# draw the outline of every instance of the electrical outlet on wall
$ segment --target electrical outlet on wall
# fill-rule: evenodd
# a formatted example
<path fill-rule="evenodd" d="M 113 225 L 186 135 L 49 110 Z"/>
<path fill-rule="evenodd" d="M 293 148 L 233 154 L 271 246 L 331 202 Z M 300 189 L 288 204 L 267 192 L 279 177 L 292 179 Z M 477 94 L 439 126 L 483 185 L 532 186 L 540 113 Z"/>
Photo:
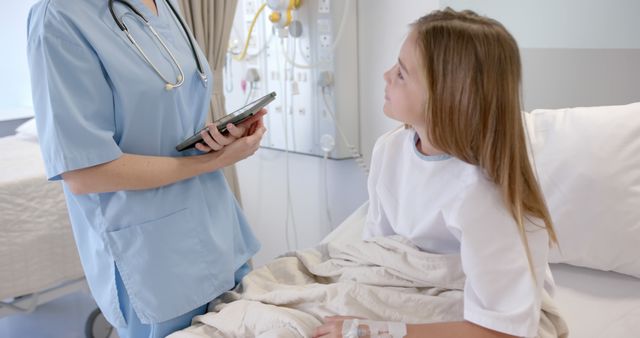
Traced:
<path fill-rule="evenodd" d="M 246 4 L 245 8 L 245 12 L 247 15 L 251 15 L 255 14 L 256 8 L 255 0 L 250 0 L 245 3 Z"/>
<path fill-rule="evenodd" d="M 331 45 L 331 36 L 327 35 L 321 35 L 320 38 L 320 47 L 323 48 L 329 48 Z"/>
<path fill-rule="evenodd" d="M 319 4 L 318 11 L 320 13 L 324 13 L 329 14 L 330 12 L 330 0 L 319 0 Z"/>

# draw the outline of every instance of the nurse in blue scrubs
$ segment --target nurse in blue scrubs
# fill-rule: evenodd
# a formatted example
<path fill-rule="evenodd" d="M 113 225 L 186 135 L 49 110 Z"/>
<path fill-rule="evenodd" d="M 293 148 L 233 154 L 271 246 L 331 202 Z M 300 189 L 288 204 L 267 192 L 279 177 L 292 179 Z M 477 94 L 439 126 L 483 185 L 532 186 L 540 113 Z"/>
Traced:
<path fill-rule="evenodd" d="M 220 169 L 252 155 L 257 149 L 265 131 L 261 116 L 236 128 L 231 127 L 229 136 L 220 135 L 215 127 L 204 135 L 205 142 L 186 152 L 178 153 L 174 147 L 204 125 L 214 84 L 206 59 L 180 21 L 176 0 L 145 0 L 113 1 L 114 14 L 110 12 L 109 0 L 42 0 L 31 9 L 28 25 L 28 56 L 31 70 L 34 105 L 42 152 L 49 180 L 62 180 L 75 238 L 90 289 L 105 318 L 116 327 L 121 338 L 161 337 L 189 325 L 192 317 L 205 312 L 207 303 L 234 286 L 247 271 L 247 261 L 259 250 L 259 245 L 226 182 Z M 121 28 L 114 16 L 126 27 L 138 46 L 134 45 Z M 158 39 L 135 11 L 146 18 L 158 34 Z"/>

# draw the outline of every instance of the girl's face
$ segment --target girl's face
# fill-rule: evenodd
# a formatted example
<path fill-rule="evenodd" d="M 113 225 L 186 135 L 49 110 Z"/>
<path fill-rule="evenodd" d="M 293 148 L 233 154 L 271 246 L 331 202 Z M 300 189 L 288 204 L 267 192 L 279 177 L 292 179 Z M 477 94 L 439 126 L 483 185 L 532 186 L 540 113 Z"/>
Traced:
<path fill-rule="evenodd" d="M 411 125 L 416 128 L 420 127 L 424 128 L 424 111 L 427 97 L 426 85 L 424 81 L 420 64 L 418 61 L 419 54 L 416 42 L 416 34 L 413 31 L 405 40 L 400 51 L 398 61 L 391 69 L 384 73 L 384 79 L 386 84 L 385 93 L 385 103 L 383 108 L 385 115 L 395 120 Z"/>

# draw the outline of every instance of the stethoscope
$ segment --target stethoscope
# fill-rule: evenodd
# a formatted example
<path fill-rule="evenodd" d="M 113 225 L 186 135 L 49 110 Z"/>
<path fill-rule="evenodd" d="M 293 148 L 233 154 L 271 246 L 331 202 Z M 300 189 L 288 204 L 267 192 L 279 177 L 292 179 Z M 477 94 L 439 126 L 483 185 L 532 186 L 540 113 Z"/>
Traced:
<path fill-rule="evenodd" d="M 174 55 L 170 50 L 154 28 L 150 24 L 146 17 L 139 12 L 135 7 L 125 0 L 109 0 L 108 6 L 114 20 L 120 29 L 125 33 L 129 40 L 135 47 L 145 61 L 165 83 L 165 90 L 171 90 L 181 86 L 184 82 L 184 73 L 182 68 Z M 140 20 L 145 24 L 172 59 L 179 72 L 176 83 L 172 83 L 160 72 L 130 33 L 122 19 L 124 16 L 133 14 L 125 13 L 119 18 L 115 15 L 114 4 L 116 1 L 128 7 L 136 16 Z M 191 38 L 188 30 L 184 22 L 170 1 L 165 0 L 175 17 L 179 22 L 187 37 L 192 52 L 197 65 L 198 71 L 204 87 L 207 87 L 208 78 L 198 56 L 194 43 Z"/>

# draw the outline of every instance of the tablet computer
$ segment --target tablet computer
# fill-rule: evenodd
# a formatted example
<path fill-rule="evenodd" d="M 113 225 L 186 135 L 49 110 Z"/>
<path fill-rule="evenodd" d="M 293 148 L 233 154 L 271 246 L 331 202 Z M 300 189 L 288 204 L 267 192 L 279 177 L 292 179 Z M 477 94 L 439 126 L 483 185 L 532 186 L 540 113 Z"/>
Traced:
<path fill-rule="evenodd" d="M 276 92 L 272 92 L 252 102 L 233 112 L 228 114 L 213 122 L 217 127 L 220 133 L 224 134 L 228 132 L 226 126 L 230 123 L 237 125 L 254 115 L 269 103 L 273 101 L 276 96 Z M 204 127 L 188 138 L 176 146 L 176 151 L 183 151 L 195 147 L 195 144 L 203 141 L 201 134 L 202 131 L 207 130 L 207 127 Z"/>

